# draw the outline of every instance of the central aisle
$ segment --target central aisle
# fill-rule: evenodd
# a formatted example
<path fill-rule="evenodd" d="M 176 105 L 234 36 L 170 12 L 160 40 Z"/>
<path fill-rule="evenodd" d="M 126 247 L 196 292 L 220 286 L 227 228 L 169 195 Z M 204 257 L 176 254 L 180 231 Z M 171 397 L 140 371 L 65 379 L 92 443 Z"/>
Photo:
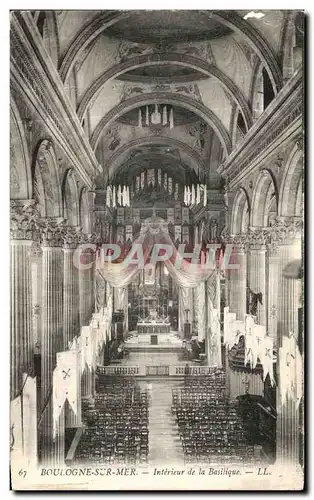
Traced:
<path fill-rule="evenodd" d="M 148 457 L 149 465 L 155 466 L 168 464 L 171 465 L 184 465 L 184 457 L 176 423 L 171 411 L 172 397 L 172 388 L 180 386 L 180 382 L 161 381 L 151 381 L 151 400 L 149 414 L 149 453 Z"/>

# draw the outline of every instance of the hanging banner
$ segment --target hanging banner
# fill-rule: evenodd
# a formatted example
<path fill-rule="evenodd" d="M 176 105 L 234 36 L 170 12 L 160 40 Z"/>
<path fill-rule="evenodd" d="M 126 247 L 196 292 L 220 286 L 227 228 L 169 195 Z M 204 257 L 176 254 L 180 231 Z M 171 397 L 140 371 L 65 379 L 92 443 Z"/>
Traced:
<path fill-rule="evenodd" d="M 182 224 L 189 224 L 189 209 L 185 207 L 182 207 Z"/>
<path fill-rule="evenodd" d="M 211 316 L 212 320 L 211 325 L 210 348 L 209 359 L 209 366 L 216 367 L 222 367 L 221 348 L 221 332 L 219 315 L 219 311 L 216 309 L 212 309 Z M 210 303 L 211 303 L 210 297 L 209 299 Z"/>
<path fill-rule="evenodd" d="M 17 465 L 21 463 L 21 458 L 23 458 L 24 451 L 23 448 L 23 439 L 22 416 L 22 407 L 21 396 L 19 396 L 10 402 L 10 448 L 11 464 L 15 464 Z"/>
<path fill-rule="evenodd" d="M 75 415 L 77 415 L 78 409 L 78 385 L 80 382 L 80 376 L 81 372 L 78 363 L 78 352 L 74 349 L 65 352 L 57 353 L 57 365 L 53 373 L 53 436 L 55 437 L 59 418 L 66 400 L 67 400 Z"/>
<path fill-rule="evenodd" d="M 37 464 L 37 388 L 36 377 L 32 377 L 26 374 L 23 374 L 23 389 L 22 393 L 23 413 L 23 434 L 24 456 L 29 466 Z"/>
<path fill-rule="evenodd" d="M 168 208 L 167 211 L 167 223 L 170 224 L 174 224 L 174 208 Z"/>
<path fill-rule="evenodd" d="M 268 374 L 270 378 L 270 382 L 272 386 L 276 383 L 275 382 L 273 374 L 273 338 L 269 336 L 265 336 L 263 343 L 263 349 L 260 354 L 260 361 L 263 367 L 263 381 L 265 382 L 267 376 Z"/>
<path fill-rule="evenodd" d="M 234 339 L 232 335 L 231 334 L 232 329 L 231 328 L 231 323 L 235 321 L 236 321 L 236 314 L 234 313 L 230 313 L 229 310 L 229 306 L 224 308 L 224 343 L 227 349 L 230 349 L 234 344 Z"/>
<path fill-rule="evenodd" d="M 158 169 L 158 183 L 160 187 L 162 184 L 162 174 L 161 169 Z"/>
<path fill-rule="evenodd" d="M 179 196 L 179 184 L 177 183 L 175 183 L 174 197 L 175 201 L 177 201 Z"/>
<path fill-rule="evenodd" d="M 198 339 L 199 341 L 203 341 L 205 338 L 206 326 L 206 322 L 205 299 L 205 283 L 201 283 L 197 286 L 196 291 L 196 299 L 197 315 L 198 321 L 197 325 Z"/>
<path fill-rule="evenodd" d="M 175 225 L 175 242 L 180 242 L 181 244 L 181 232 L 182 230 L 181 225 Z"/>
<path fill-rule="evenodd" d="M 164 188 L 167 192 L 168 188 L 168 175 L 165 171 L 164 176 Z"/>
<path fill-rule="evenodd" d="M 173 182 L 171 177 L 169 177 L 168 180 L 168 188 L 170 196 L 172 194 Z"/>
<path fill-rule="evenodd" d="M 286 404 L 288 399 L 295 402 L 297 408 L 298 408 L 302 397 L 303 391 L 302 368 L 302 358 L 297 343 L 295 334 L 290 333 L 289 336 L 283 336 L 282 341 L 282 345 L 279 349 L 279 375 L 280 393 L 282 405 Z"/>
<path fill-rule="evenodd" d="M 147 172 L 147 182 L 148 186 L 151 185 L 153 186 L 154 184 L 154 177 L 155 173 L 154 169 L 148 169 Z"/>
<path fill-rule="evenodd" d="M 245 338 L 245 357 L 244 361 L 245 367 L 248 363 L 251 369 L 256 366 L 257 361 L 255 339 L 253 333 L 253 327 L 255 323 L 253 316 L 249 315 L 245 315 L 245 330 L 244 334 Z"/>

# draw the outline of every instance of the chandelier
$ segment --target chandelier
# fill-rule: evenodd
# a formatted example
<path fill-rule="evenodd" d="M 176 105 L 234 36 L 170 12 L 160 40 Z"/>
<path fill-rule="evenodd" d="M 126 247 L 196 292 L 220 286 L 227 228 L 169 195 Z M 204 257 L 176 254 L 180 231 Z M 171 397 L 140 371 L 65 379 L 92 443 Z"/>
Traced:
<path fill-rule="evenodd" d="M 155 104 L 152 112 L 149 106 L 147 105 L 138 109 L 138 128 L 143 128 L 143 126 L 148 127 L 152 125 L 160 125 L 164 126 L 168 125 L 171 130 L 174 126 L 174 114 L 172 106 L 163 105 L 159 105 Z"/>
<path fill-rule="evenodd" d="M 203 200 L 203 204 L 204 208 L 207 204 L 207 188 L 206 184 L 194 184 L 191 186 L 184 186 L 184 204 L 187 206 L 192 206 L 200 204 L 201 204 Z"/>
<path fill-rule="evenodd" d="M 117 206 L 128 207 L 130 206 L 130 190 L 128 186 L 122 185 L 124 186 L 118 185 L 117 187 L 114 185 L 108 185 L 106 191 L 106 206 L 109 207 L 116 208 Z"/>

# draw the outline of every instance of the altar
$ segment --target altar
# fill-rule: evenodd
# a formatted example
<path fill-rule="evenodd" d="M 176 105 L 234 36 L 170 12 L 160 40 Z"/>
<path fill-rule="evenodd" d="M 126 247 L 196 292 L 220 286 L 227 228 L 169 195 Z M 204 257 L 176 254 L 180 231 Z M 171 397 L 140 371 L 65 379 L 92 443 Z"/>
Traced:
<path fill-rule="evenodd" d="M 165 334 L 170 333 L 170 323 L 169 318 L 158 316 L 156 308 L 154 308 L 149 311 L 148 317 L 139 320 L 137 324 L 137 333 L 140 334 L 154 334 L 152 335 L 159 334 Z"/>
<path fill-rule="evenodd" d="M 137 324 L 137 330 L 138 334 L 161 334 L 170 333 L 170 322 L 168 321 L 149 321 L 145 320 L 147 321 L 139 321 Z"/>

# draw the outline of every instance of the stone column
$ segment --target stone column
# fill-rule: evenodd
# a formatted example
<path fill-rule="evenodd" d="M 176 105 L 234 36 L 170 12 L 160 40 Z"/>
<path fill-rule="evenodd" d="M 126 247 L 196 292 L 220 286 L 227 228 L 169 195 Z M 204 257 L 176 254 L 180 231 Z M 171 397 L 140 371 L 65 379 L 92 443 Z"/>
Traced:
<path fill-rule="evenodd" d="M 268 335 L 274 339 L 275 345 L 277 341 L 277 328 L 278 306 L 278 283 L 279 285 L 278 277 L 280 261 L 279 256 L 278 246 L 276 245 L 269 244 L 267 250 L 266 260 L 267 268 L 267 294 L 268 298 L 267 317 L 267 329 Z"/>
<path fill-rule="evenodd" d="M 43 250 L 42 265 L 42 312 L 41 345 L 41 444 L 42 455 L 41 458 L 44 463 L 49 463 L 53 462 L 53 455 L 54 449 L 52 427 L 52 379 L 53 371 L 56 365 L 56 353 L 63 351 L 64 344 L 63 333 L 63 258 L 62 245 L 63 243 L 62 232 L 64 228 L 62 219 L 54 219 L 45 219 L 42 224 L 42 246 Z"/>
<path fill-rule="evenodd" d="M 34 367 L 33 363 L 34 349 L 32 322 L 31 268 L 30 265 L 30 249 L 35 233 L 35 228 L 36 212 L 33 199 L 23 201 L 11 201 L 11 254 L 10 258 L 11 274 L 11 320 L 10 324 L 11 332 L 10 346 L 11 362 L 10 361 L 11 374 L 10 389 L 11 399 L 15 398 L 18 392 L 22 389 L 23 373 L 32 374 Z"/>
<path fill-rule="evenodd" d="M 64 273 L 63 296 L 63 338 L 64 350 L 68 349 L 69 342 L 77 335 L 79 334 L 79 306 L 77 284 L 77 269 L 74 262 L 74 253 L 77 246 L 77 236 L 75 228 L 68 227 L 65 235 L 63 248 L 64 258 Z"/>
<path fill-rule="evenodd" d="M 266 253 L 267 231 L 263 228 L 252 228 L 249 237 L 250 237 L 249 260 L 249 283 L 250 305 L 250 313 L 256 316 L 256 323 L 267 326 L 266 325 L 267 298 L 266 293 Z M 262 304 L 257 300 L 257 309 L 255 315 L 254 306 L 252 310 L 252 306 L 254 303 L 254 294 L 261 294 Z"/>
<path fill-rule="evenodd" d="M 228 304 L 230 308 L 230 312 L 236 313 L 238 320 L 244 320 L 246 312 L 247 300 L 247 235 L 237 235 L 234 239 L 234 246 L 235 262 L 240 268 L 229 270 L 230 290 L 230 303 Z"/>
<path fill-rule="evenodd" d="M 80 248 L 79 246 L 80 258 L 80 267 L 78 271 L 79 281 L 79 307 L 80 327 L 88 325 L 92 316 L 94 297 L 94 288 L 92 276 L 93 276 L 94 270 L 93 262 L 94 256 L 91 243 L 90 245 L 86 240 L 86 238 L 82 238 Z"/>
<path fill-rule="evenodd" d="M 297 259 L 301 259 L 301 240 L 300 236 L 302 225 L 300 218 L 280 218 L 278 217 L 273 225 L 271 229 L 271 241 L 273 246 L 277 246 L 278 250 L 278 271 L 277 275 L 278 289 L 277 341 L 278 353 L 282 343 L 282 339 L 290 333 L 298 334 L 298 309 L 300 301 L 300 280 L 296 279 L 289 279 L 284 276 L 284 269 L 288 264 Z M 294 399 L 287 399 L 284 406 L 281 401 L 279 363 L 277 363 L 277 415 L 276 438 L 276 459 L 278 464 L 299 467 L 299 455 L 300 423 L 299 408 Z"/>

